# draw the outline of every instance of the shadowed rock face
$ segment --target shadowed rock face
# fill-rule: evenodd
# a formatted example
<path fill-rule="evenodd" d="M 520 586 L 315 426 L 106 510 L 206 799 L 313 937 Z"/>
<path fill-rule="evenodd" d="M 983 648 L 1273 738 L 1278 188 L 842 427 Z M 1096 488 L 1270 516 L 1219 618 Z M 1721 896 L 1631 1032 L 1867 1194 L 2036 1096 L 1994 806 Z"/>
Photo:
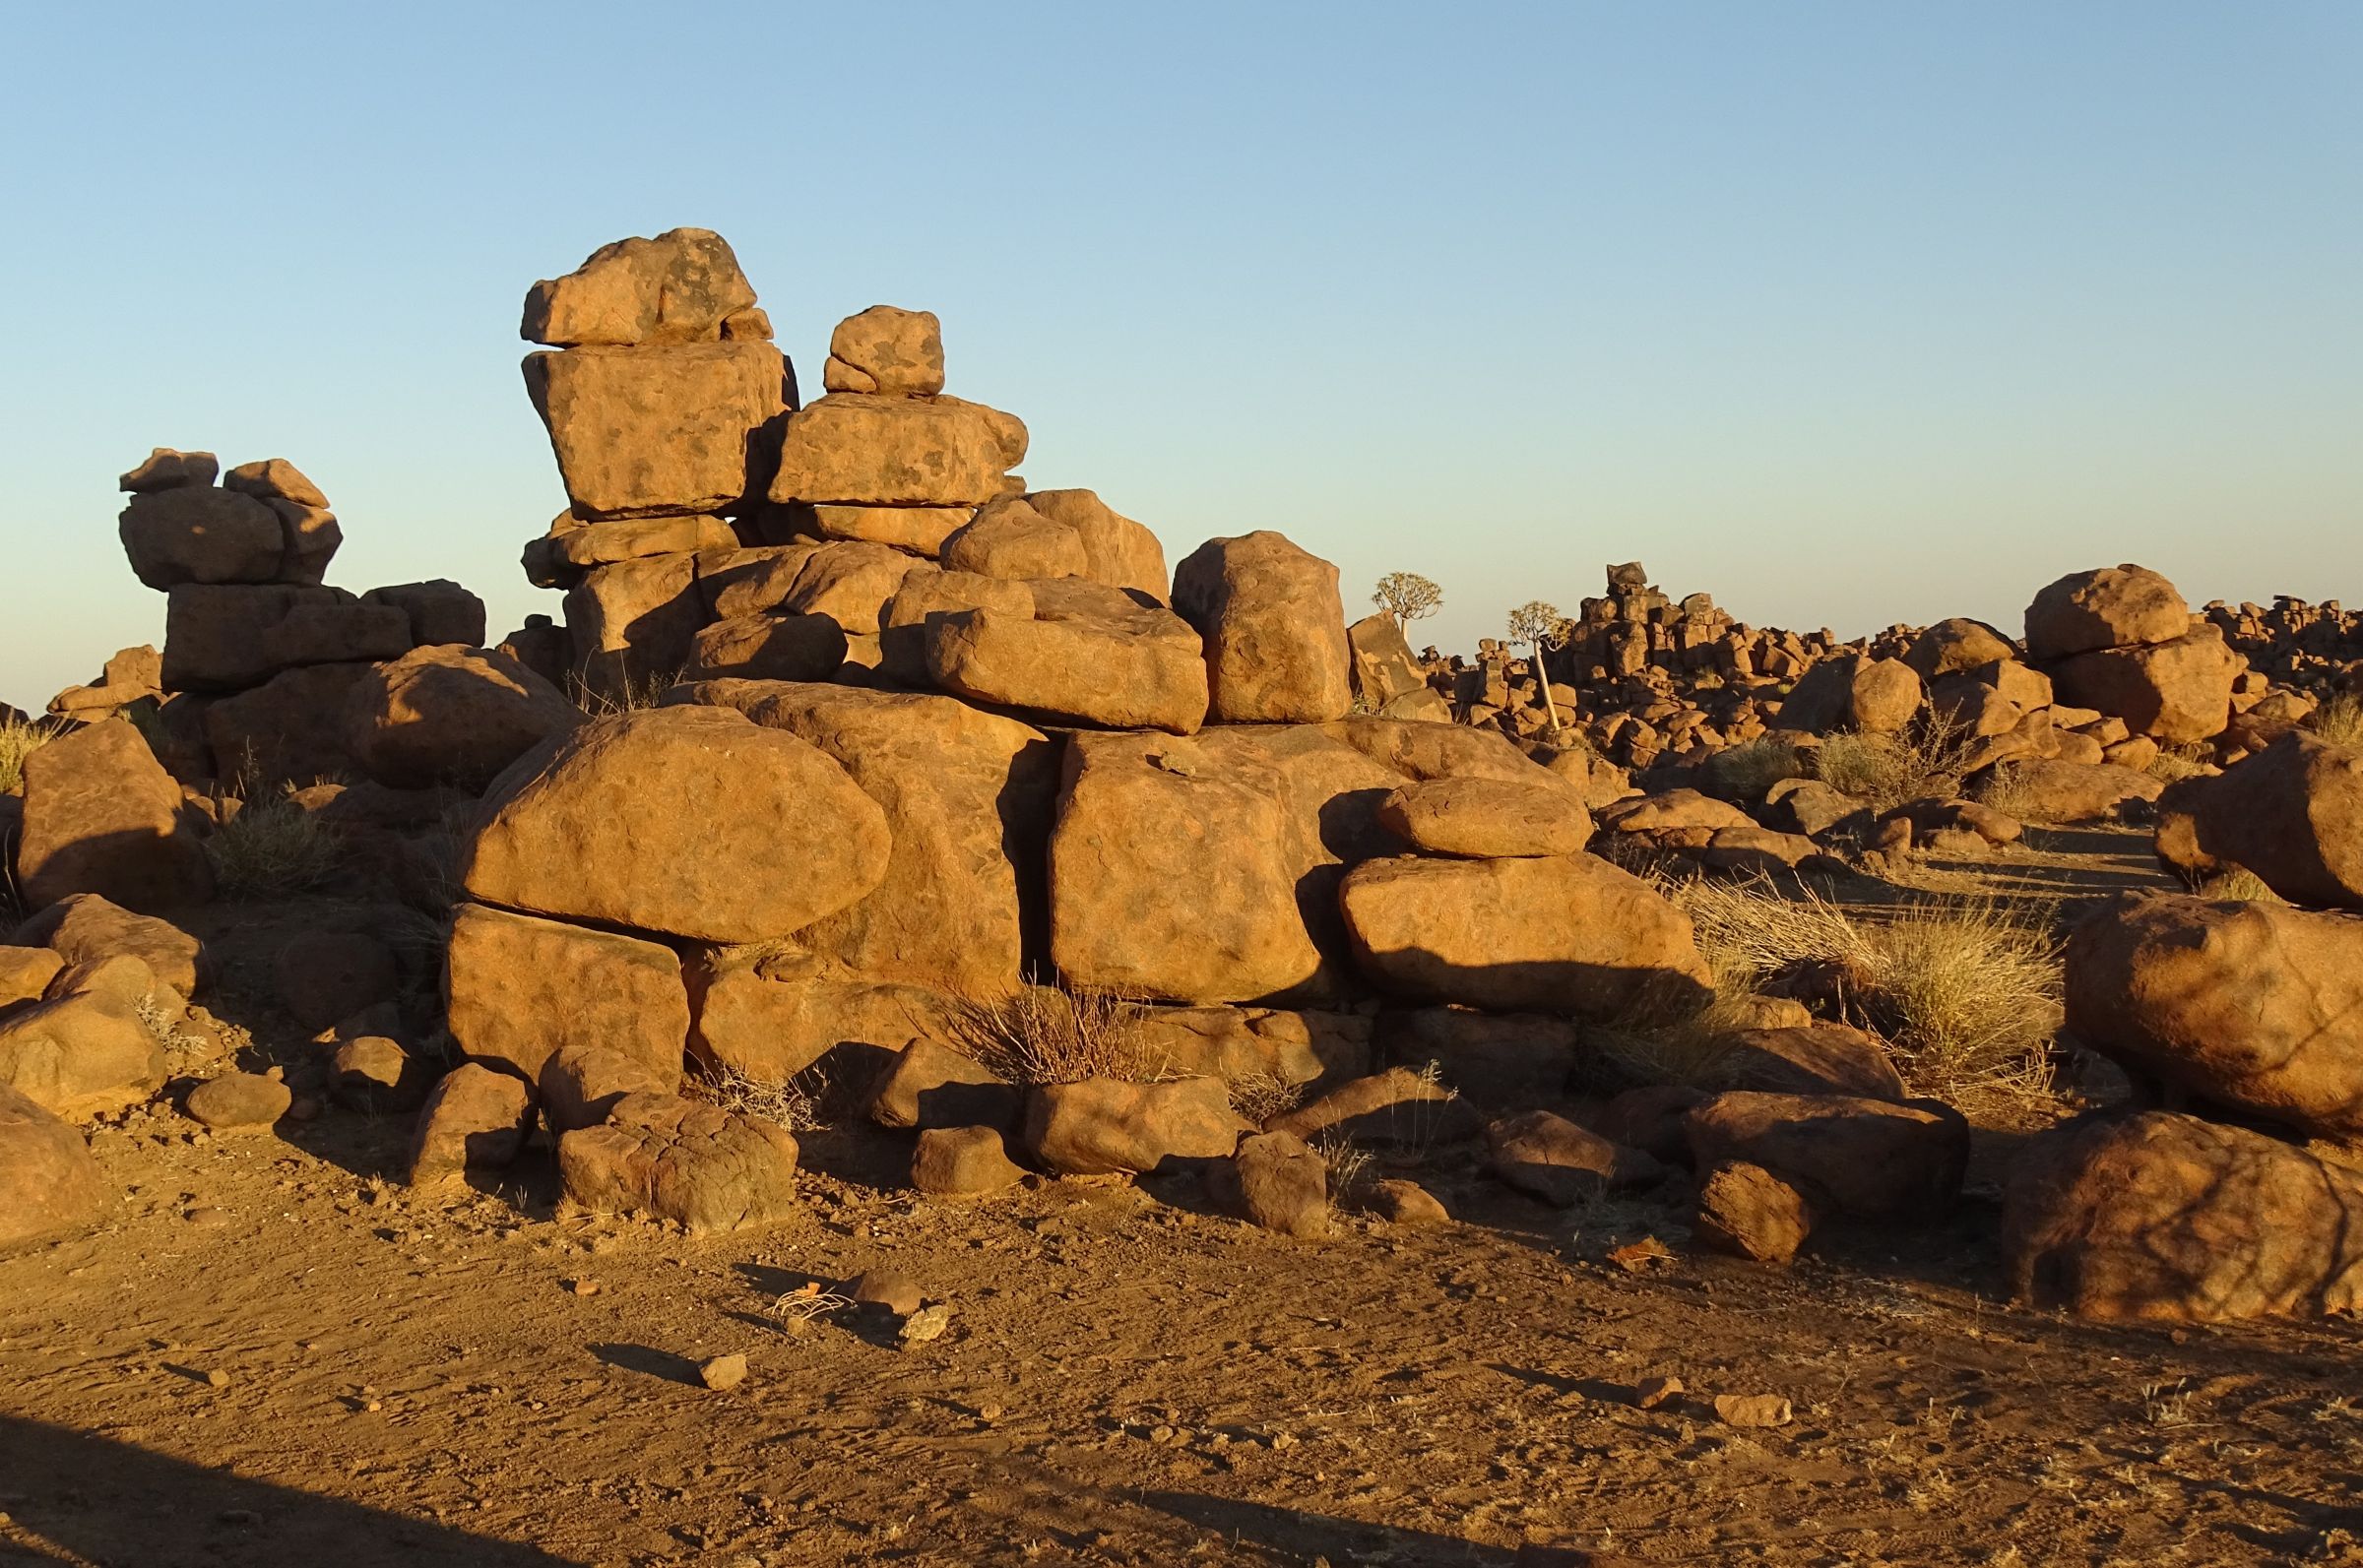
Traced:
<path fill-rule="evenodd" d="M 2314 1133 L 2347 1137 L 2363 1130 L 2363 918 L 2314 913 L 2260 902 L 2218 902 L 2189 897 L 2146 896 L 2121 900 L 2090 916 L 2072 933 L 2065 954 L 2067 1024 L 2080 1041 L 2140 1076 L 2164 1082 L 2207 1100 Z"/>
<path fill-rule="evenodd" d="M 2006 1197 L 2001 1243 L 2015 1296 L 2029 1304 L 2101 1320 L 2201 1321 L 2350 1312 L 2363 1305 L 2363 1175 L 2258 1133 L 2161 1111 L 2072 1124 L 2042 1135 L 2027 1151 Z"/>
<path fill-rule="evenodd" d="M 2197 879 L 2236 864 L 2256 874 L 2280 896 L 2300 904 L 2363 911 L 2363 750 L 2330 744 L 2309 733 L 2293 729 L 2217 777 L 2188 780 L 2161 795 L 2156 849 L 2167 863 Z"/>

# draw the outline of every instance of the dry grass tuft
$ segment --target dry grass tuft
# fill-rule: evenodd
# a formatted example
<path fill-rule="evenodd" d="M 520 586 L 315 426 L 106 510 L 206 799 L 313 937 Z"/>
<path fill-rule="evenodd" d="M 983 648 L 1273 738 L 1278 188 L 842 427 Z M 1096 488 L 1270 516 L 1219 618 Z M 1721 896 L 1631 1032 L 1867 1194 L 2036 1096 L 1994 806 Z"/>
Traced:
<path fill-rule="evenodd" d="M 1165 1057 L 1147 1041 L 1140 1027 L 1143 1013 L 1138 1004 L 1106 991 L 1029 985 L 997 998 L 957 997 L 949 1010 L 951 1044 L 1011 1083 L 1033 1085 L 1078 1082 L 1098 1078 L 1150 1083 L 1168 1075 Z"/>
<path fill-rule="evenodd" d="M 2303 721 L 2303 725 L 2328 744 L 2350 747 L 2363 747 L 2363 693 L 2347 692 L 2334 695 L 2325 702 Z"/>
<path fill-rule="evenodd" d="M 22 790 L 24 783 L 23 765 L 27 756 L 55 737 L 57 732 L 52 725 L 36 721 L 0 721 L 0 793 L 16 793 Z"/>
<path fill-rule="evenodd" d="M 234 900 L 259 900 L 314 890 L 335 882 L 345 869 L 345 851 L 334 833 L 295 803 L 286 791 L 247 800 L 206 842 L 205 848 L 221 891 Z"/>
<path fill-rule="evenodd" d="M 2160 746 L 2158 753 L 2146 766 L 2145 771 L 2153 777 L 2170 784 L 2216 772 L 2208 748 L 2201 745 Z"/>
<path fill-rule="evenodd" d="M 2216 901 L 2257 902 L 2279 905 L 2287 903 L 2257 874 L 2243 867 L 2234 866 L 2203 881 L 2194 890 L 2197 896 Z"/>
<path fill-rule="evenodd" d="M 1878 921 L 1858 919 L 1808 887 L 1792 897 L 1765 883 L 1721 883 L 1699 880 L 1670 891 L 1692 919 L 1700 946 L 1720 973 L 1752 985 L 1808 966 L 1854 978 L 1838 1004 L 1845 1020 L 1883 1038 L 1912 1092 L 1960 1103 L 1977 1100 L 2025 1101 L 2049 1097 L 2050 1049 L 2061 1020 L 2061 968 L 2049 910 L 1988 898 L 1935 900 L 1903 906 Z"/>
<path fill-rule="evenodd" d="M 593 719 L 661 707 L 664 697 L 682 679 L 682 671 L 676 668 L 640 674 L 626 673 L 617 687 L 593 686 L 578 669 L 569 673 L 566 694 L 576 707 Z"/>
<path fill-rule="evenodd" d="M 2036 813 L 2041 803 L 2025 779 L 2019 764 L 2015 762 L 2002 762 L 1987 770 L 1974 794 L 1978 802 L 2006 815 L 2023 820 Z"/>
<path fill-rule="evenodd" d="M 1774 784 L 1790 779 L 1810 776 L 1813 769 L 1794 747 L 1764 736 L 1713 754 L 1705 766 L 1717 795 L 1750 802 L 1760 800 Z"/>
<path fill-rule="evenodd" d="M 827 1124 L 823 1107 L 832 1088 L 824 1072 L 814 1067 L 785 1082 L 767 1082 L 755 1079 L 734 1068 L 723 1067 L 692 1080 L 703 1098 L 725 1111 L 773 1124 L 794 1133 L 805 1133 Z"/>
<path fill-rule="evenodd" d="M 1259 1127 L 1271 1118 L 1295 1110 L 1303 1102 L 1306 1086 L 1289 1082 L 1273 1074 L 1257 1071 L 1228 1079 L 1227 1088 L 1232 1105 L 1243 1117 Z"/>
<path fill-rule="evenodd" d="M 1341 1133 L 1331 1130 L 1316 1137 L 1309 1146 L 1325 1161 L 1327 1194 L 1334 1205 L 1345 1207 L 1362 1202 L 1373 1180 L 1373 1158 L 1370 1152 L 1355 1145 Z"/>

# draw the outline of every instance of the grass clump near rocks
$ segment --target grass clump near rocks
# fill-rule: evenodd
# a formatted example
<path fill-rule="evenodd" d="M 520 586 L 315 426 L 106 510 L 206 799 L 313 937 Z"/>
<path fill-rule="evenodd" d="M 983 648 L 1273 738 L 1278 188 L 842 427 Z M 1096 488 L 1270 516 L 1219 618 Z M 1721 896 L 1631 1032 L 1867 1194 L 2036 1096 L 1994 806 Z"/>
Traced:
<path fill-rule="evenodd" d="M 28 755 L 55 737 L 54 726 L 36 721 L 8 720 L 0 721 L 0 794 L 21 792 L 24 785 L 24 762 Z"/>
<path fill-rule="evenodd" d="M 2153 777 L 2170 784 L 2215 772 L 2208 748 L 2202 745 L 2187 744 L 2161 747 L 2145 767 L 2145 771 Z"/>
<path fill-rule="evenodd" d="M 1862 800 L 1881 811 L 1920 798 L 1952 795 L 1958 792 L 1974 738 L 1961 728 L 1926 721 L 1904 735 L 1849 731 L 1827 735 L 1812 755 L 1812 775 L 1841 792 Z"/>
<path fill-rule="evenodd" d="M 2198 896 L 2211 900 L 2231 902 L 2260 902 L 2278 905 L 2287 903 L 2255 873 L 2243 867 L 2234 866 L 2202 882 L 2195 890 Z"/>
<path fill-rule="evenodd" d="M 2049 1096 L 2052 1045 L 2062 1018 L 2062 965 L 2048 909 L 1987 898 L 1934 900 L 1904 905 L 1874 918 L 1857 917 L 1809 888 L 1793 896 L 1766 884 L 1695 880 L 1669 890 L 1693 922 L 1700 948 L 1728 984 L 1779 989 L 1802 973 L 1823 978 L 1839 1019 L 1883 1039 L 1911 1092 L 1959 1103 L 2041 1100 Z"/>
<path fill-rule="evenodd" d="M 1169 1076 L 1164 1054 L 1154 1048 L 1140 1028 L 1143 1012 L 1138 1004 L 1105 991 L 1027 985 L 1000 996 L 955 998 L 949 1011 L 950 1044 L 1008 1082 L 1025 1085 L 1061 1084 L 1100 1078 L 1148 1083 Z"/>
<path fill-rule="evenodd" d="M 1813 769 L 1794 747 L 1767 737 L 1759 737 L 1714 754 L 1705 765 L 1714 793 L 1724 798 L 1747 801 L 1759 801 L 1774 784 L 1790 779 L 1811 776 Z"/>
<path fill-rule="evenodd" d="M 346 870 L 343 848 L 334 834 L 285 792 L 265 794 L 242 803 L 206 842 L 205 848 L 220 890 L 230 899 L 253 901 L 311 891 L 333 884 Z"/>
<path fill-rule="evenodd" d="M 794 1133 L 807 1133 L 828 1124 L 826 1108 L 833 1090 L 827 1075 L 818 1068 L 810 1068 L 782 1083 L 757 1079 L 734 1067 L 721 1066 L 689 1081 L 703 1098 L 723 1111 L 770 1123 Z"/>
<path fill-rule="evenodd" d="M 2304 720 L 2304 725 L 2326 743 L 2349 747 L 2363 747 L 2363 694 L 2348 692 L 2332 696 Z"/>

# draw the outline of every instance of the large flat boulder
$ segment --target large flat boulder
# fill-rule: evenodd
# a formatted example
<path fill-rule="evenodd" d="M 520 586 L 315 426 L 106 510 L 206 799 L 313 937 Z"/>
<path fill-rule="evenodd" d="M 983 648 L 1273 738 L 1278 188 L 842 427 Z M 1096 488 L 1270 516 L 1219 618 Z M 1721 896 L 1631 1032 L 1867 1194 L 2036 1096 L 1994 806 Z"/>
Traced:
<path fill-rule="evenodd" d="M 1143 1084 L 1105 1079 L 1038 1086 L 1028 1095 L 1022 1138 L 1026 1151 L 1051 1169 L 1065 1174 L 1155 1173 L 1188 1161 L 1229 1159 L 1245 1134 L 1254 1131 L 1231 1106 L 1227 1090 L 1219 1079 L 1197 1078 Z"/>
<path fill-rule="evenodd" d="M 1027 447 L 1026 427 L 1013 415 L 949 397 L 924 399 L 833 391 L 794 414 L 787 422 L 779 466 L 769 491 L 773 501 L 881 505 L 978 506 L 1001 493 L 1003 474 L 1023 460 Z"/>
<path fill-rule="evenodd" d="M 415 646 L 410 618 L 398 605 L 366 602 L 342 590 L 314 585 L 188 584 L 173 588 L 167 596 L 166 629 L 160 671 L 163 687 L 174 692 L 232 692 L 259 685 L 281 671 L 300 665 L 374 661 L 398 658 Z"/>
<path fill-rule="evenodd" d="M 2156 847 L 2163 860 L 2197 879 L 2236 865 L 2254 873 L 2278 895 L 2297 904 L 2363 911 L 2363 748 L 2334 745 L 2295 728 L 2219 775 L 2182 782 L 2160 795 Z"/>
<path fill-rule="evenodd" d="M 205 902 L 213 894 L 213 878 L 201 845 L 182 811 L 181 789 L 159 764 L 137 728 L 119 718 L 85 726 L 36 748 L 24 758 L 23 817 L 16 848 L 16 873 L 25 904 L 34 910 L 77 894 L 96 894 L 123 908 L 149 914 Z"/>
<path fill-rule="evenodd" d="M 551 1056 L 571 1046 L 600 1046 L 620 1052 L 645 1066 L 669 1087 L 678 1083 L 689 1025 L 689 1005 L 678 957 L 656 942 L 466 904 L 456 912 L 446 954 L 445 993 L 448 1029 L 471 1058 L 505 1067 L 527 1081 L 538 1081 Z"/>
<path fill-rule="evenodd" d="M 1367 861 L 1346 874 L 1340 898 L 1359 965 L 1378 986 L 1404 997 L 1512 1011 L 1550 1011 L 1603 1019 L 1659 997 L 1669 1003 L 1702 994 L 1712 982 L 1686 916 L 1642 880 L 1588 854 L 1465 861 L 1402 856 Z"/>
<path fill-rule="evenodd" d="M 1958 1196 L 1969 1156 L 1968 1127 L 1956 1112 L 1932 1100 L 1904 1103 L 1835 1095 L 1791 1095 L 1737 1091 L 1718 1095 L 1685 1113 L 1684 1126 L 1696 1168 L 1703 1171 L 1733 1160 L 1759 1166 L 1807 1196 L 1817 1212 L 1876 1222 L 1925 1222 L 1944 1217 Z"/>
<path fill-rule="evenodd" d="M 139 959 L 156 978 L 185 999 L 194 995 L 205 972 L 204 951 L 200 939 L 166 920 L 133 912 L 96 894 L 79 894 L 65 898 L 28 918 L 14 933 L 13 943 L 51 950 L 66 965 L 96 964 L 124 954 Z"/>
<path fill-rule="evenodd" d="M 1069 738 L 1051 849 L 1051 958 L 1071 984 L 1129 996 L 1188 1002 L 1249 1001 L 1284 993 L 1312 979 L 1322 963 L 1299 910 L 1287 814 L 1266 780 L 1223 765 L 1219 757 L 1193 741 L 1173 737 L 1077 733 Z"/>
<path fill-rule="evenodd" d="M 2183 1322 L 2353 1313 L 2363 1306 L 2363 1174 L 2255 1132 L 2163 1111 L 2071 1124 L 2040 1135 L 2020 1158 L 2005 1198 L 2000 1244 L 2015 1297 L 2029 1305 L 2098 1320 Z"/>
<path fill-rule="evenodd" d="M 512 909 L 717 942 L 756 942 L 786 935 L 852 905 L 876 888 L 886 873 L 890 840 L 884 814 L 832 758 L 806 742 L 722 708 L 683 706 L 622 713 L 596 720 L 521 758 L 486 796 L 486 814 L 461 877 L 473 898 Z"/>
<path fill-rule="evenodd" d="M 573 512 L 585 520 L 648 515 L 713 513 L 736 506 L 749 493 L 750 468 L 788 408 L 786 360 L 771 343 L 747 340 L 642 346 L 588 346 L 527 355 L 524 366 L 527 389 L 547 429 Z"/>
<path fill-rule="evenodd" d="M 1015 987 L 1026 952 L 1024 910 L 1040 911 L 1046 895 L 1039 875 L 1057 780 L 1057 749 L 1044 733 L 1016 721 L 981 712 L 948 697 L 815 683 L 725 681 L 686 687 L 680 697 L 734 708 L 760 725 L 798 736 L 834 759 L 883 812 L 891 843 L 883 877 L 868 894 L 796 934 L 798 945 L 864 976 L 902 980 L 971 996 L 988 996 Z"/>
<path fill-rule="evenodd" d="M 1394 789 L 1378 807 L 1378 821 L 1411 847 L 1433 854 L 1464 858 L 1522 857 L 1577 853 L 1584 849 L 1592 835 L 1592 822 L 1582 801 L 1561 786 L 1487 779 L 1444 779 L 1409 783 Z"/>
<path fill-rule="evenodd" d="M 2154 895 L 2121 899 L 2089 915 L 2070 934 L 2065 957 L 2066 1023 L 2078 1041 L 2136 1072 L 2214 1102 L 2309 1132 L 2344 1137 L 2363 1132 L 2363 916 L 2303 911 L 2271 903 Z"/>
<path fill-rule="evenodd" d="M 1209 673 L 1210 721 L 1317 723 L 1343 719 L 1352 708 L 1352 656 L 1346 634 L 1336 567 L 1270 531 L 1209 540 L 1175 567 L 1174 608 L 1200 633 Z"/>

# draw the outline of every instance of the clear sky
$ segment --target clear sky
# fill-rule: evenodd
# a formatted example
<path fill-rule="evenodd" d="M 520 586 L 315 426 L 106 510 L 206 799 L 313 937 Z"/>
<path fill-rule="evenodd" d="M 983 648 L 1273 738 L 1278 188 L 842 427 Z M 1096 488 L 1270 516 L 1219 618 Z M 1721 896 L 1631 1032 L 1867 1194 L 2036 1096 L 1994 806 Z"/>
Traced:
<path fill-rule="evenodd" d="M 1447 606 L 1420 640 L 1466 649 L 1518 601 L 1598 594 L 1603 562 L 1640 557 L 1670 593 L 1706 590 L 1747 621 L 1846 632 L 1968 612 L 2012 628 L 2035 588 L 2068 570 L 2137 558 L 2204 597 L 2363 597 L 2363 13 L 2355 0 L 1862 3 L 809 5 L 58 6 L 10 0 L 0 126 L 1 457 L 0 696 L 34 707 L 122 645 L 161 639 L 163 599 L 133 580 L 115 540 L 115 475 L 160 444 L 291 459 L 329 492 L 348 536 L 330 579 L 346 587 L 455 576 L 488 599 L 496 636 L 558 598 L 524 585 L 516 553 L 564 502 L 517 369 L 521 295 L 607 240 L 694 223 L 728 235 L 810 388 L 837 319 L 880 301 L 941 314 L 952 392 L 1018 412 L 1032 428 L 1031 483 L 1092 486 L 1182 554 L 1205 536 L 1272 527 L 1342 565 L 1351 614 L 1389 568 L 1436 578 Z"/>

